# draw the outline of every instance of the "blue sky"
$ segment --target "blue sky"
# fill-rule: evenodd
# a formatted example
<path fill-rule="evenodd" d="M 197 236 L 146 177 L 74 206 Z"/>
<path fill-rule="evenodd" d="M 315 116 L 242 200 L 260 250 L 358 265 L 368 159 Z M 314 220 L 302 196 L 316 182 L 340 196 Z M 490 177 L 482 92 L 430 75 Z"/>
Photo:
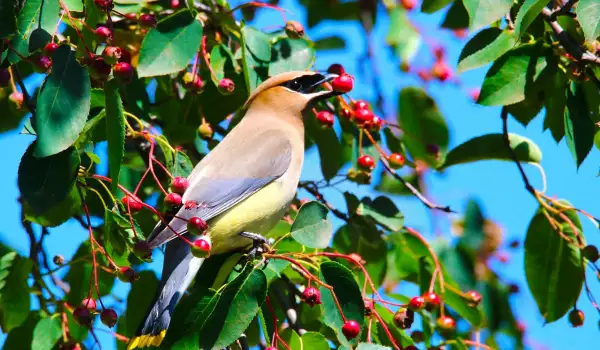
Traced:
<path fill-rule="evenodd" d="M 469 165 L 452 167 L 443 175 L 430 174 L 427 178 L 428 192 L 435 201 L 462 212 L 469 197 L 477 199 L 483 207 L 485 215 L 499 223 L 504 229 L 506 243 L 516 238 L 522 242 L 530 220 L 537 207 L 535 201 L 525 190 L 515 165 L 507 162 L 489 161 Z M 598 339 L 598 318 L 595 310 L 584 296 L 577 305 L 586 313 L 586 325 L 577 329 L 571 328 L 566 319 L 545 326 L 524 279 L 522 249 L 510 251 L 510 260 L 506 263 L 493 262 L 494 269 L 509 281 L 513 281 L 521 287 L 521 293 L 511 300 L 518 317 L 527 324 L 527 342 L 532 348 L 563 349 L 594 349 L 592 343 Z M 576 206 L 598 216 L 595 194 L 598 189 L 597 177 L 600 155 L 595 148 L 578 170 L 563 140 L 558 146 L 548 132 L 542 132 L 542 118 L 537 118 L 526 128 L 511 120 L 509 124 L 510 131 L 529 137 L 539 145 L 543 153 L 542 165 L 546 171 L 548 195 L 566 198 Z M 433 83 L 425 88 L 435 98 L 450 127 L 452 147 L 478 135 L 501 132 L 500 109 L 476 106 L 467 95 L 468 89 L 480 86 L 487 68 L 482 68 L 459 75 L 461 86 Z M 20 209 L 16 202 L 19 194 L 16 184 L 18 164 L 22 155 L 33 138 L 13 132 L 0 136 L 4 172 L 0 173 L 0 210 L 1 216 L 0 239 L 9 243 L 24 255 L 28 253 L 28 240 L 20 225 Z M 359 23 L 324 22 L 306 33 L 314 40 L 331 35 L 338 35 L 346 39 L 347 48 L 318 55 L 315 68 L 323 71 L 332 63 L 342 63 L 357 79 L 356 87 L 350 95 L 354 98 L 373 99 L 370 74 L 364 74 L 359 62 L 365 51 L 364 39 Z M 383 76 L 376 77 L 383 88 L 387 104 L 386 112 L 393 112 L 396 107 L 398 91 L 401 87 L 421 84 L 411 76 L 400 73 L 396 59 L 385 46 L 385 35 L 388 24 L 381 15 L 372 36 L 377 54 L 377 63 Z M 410 15 L 426 35 L 428 44 L 439 43 L 446 47 L 450 65 L 455 69 L 458 55 L 464 43 L 449 32 L 437 30 L 442 15 L 423 15 L 416 12 Z M 76 222 L 69 222 L 53 230 L 46 241 L 46 248 L 51 256 L 59 253 L 69 258 L 87 235 Z M 429 211 L 416 200 L 408 197 L 396 197 L 395 202 L 405 215 L 407 224 L 419 230 L 429 237 L 434 237 Z M 277 11 L 261 10 L 254 24 L 259 27 L 271 29 L 283 23 Z M 303 174 L 303 179 L 318 179 L 320 175 L 316 151 L 309 154 Z M 287 17 L 305 23 L 305 13 L 294 0 L 281 1 L 281 6 L 289 10 Z M 588 242 L 598 244 L 598 231 L 587 219 L 581 219 Z M 441 229 L 437 234 L 450 238 L 449 224 L 452 217 L 443 214 L 435 216 Z M 432 59 L 427 47 L 422 47 L 414 61 L 428 66 Z M 367 187 L 350 184 L 341 188 L 361 195 L 376 194 Z M 115 348 L 113 338 L 101 330 L 98 334 L 104 350 Z M 535 187 L 541 189 L 541 178 L 536 168 L 526 166 L 526 170 Z M 346 207 L 338 191 L 328 191 L 324 193 L 335 205 Z M 128 286 L 117 281 L 115 293 L 122 297 L 126 296 Z M 590 283 L 597 296 L 600 291 L 594 274 L 588 273 Z M 149 268 L 160 269 L 160 257 Z M 399 291 L 409 294 L 415 291 L 408 287 Z M 229 1 L 236 5 L 242 1 Z"/>

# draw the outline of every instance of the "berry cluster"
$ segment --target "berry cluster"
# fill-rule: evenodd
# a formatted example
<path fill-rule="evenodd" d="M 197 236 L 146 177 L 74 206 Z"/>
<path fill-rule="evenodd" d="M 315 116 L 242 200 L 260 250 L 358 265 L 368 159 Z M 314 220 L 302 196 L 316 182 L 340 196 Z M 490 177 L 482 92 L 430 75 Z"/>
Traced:
<path fill-rule="evenodd" d="M 92 298 L 88 297 L 83 300 L 80 305 L 74 309 L 72 314 L 74 318 L 80 325 L 85 326 L 91 326 L 95 315 L 98 314 L 96 301 Z M 115 310 L 110 308 L 105 308 L 103 304 L 100 313 L 100 318 L 102 323 L 108 327 L 113 328 L 116 324 L 118 319 L 118 315 Z"/>

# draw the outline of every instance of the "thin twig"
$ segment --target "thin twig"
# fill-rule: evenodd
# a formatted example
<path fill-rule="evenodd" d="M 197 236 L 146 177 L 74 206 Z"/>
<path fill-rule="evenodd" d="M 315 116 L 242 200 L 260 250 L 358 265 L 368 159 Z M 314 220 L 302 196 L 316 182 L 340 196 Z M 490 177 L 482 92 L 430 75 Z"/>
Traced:
<path fill-rule="evenodd" d="M 501 111 L 501 117 L 503 125 L 503 136 L 504 142 L 513 161 L 514 161 L 518 168 L 526 188 L 528 192 L 529 192 L 536 197 L 536 192 L 534 188 L 531 184 L 516 154 L 510 145 L 510 141 L 508 131 L 508 121 L 507 123 L 508 115 L 508 111 L 506 107 L 503 107 Z"/>

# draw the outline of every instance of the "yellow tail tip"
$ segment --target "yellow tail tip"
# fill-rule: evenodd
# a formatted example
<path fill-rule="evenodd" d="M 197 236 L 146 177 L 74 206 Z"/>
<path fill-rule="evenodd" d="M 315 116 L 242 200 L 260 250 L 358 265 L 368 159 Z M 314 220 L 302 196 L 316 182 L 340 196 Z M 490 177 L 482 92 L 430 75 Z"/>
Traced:
<path fill-rule="evenodd" d="M 160 346 L 166 335 L 166 330 L 162 330 L 158 335 L 142 335 L 134 338 L 130 341 L 127 349 L 130 350 L 137 348 L 142 348 L 152 346 Z"/>

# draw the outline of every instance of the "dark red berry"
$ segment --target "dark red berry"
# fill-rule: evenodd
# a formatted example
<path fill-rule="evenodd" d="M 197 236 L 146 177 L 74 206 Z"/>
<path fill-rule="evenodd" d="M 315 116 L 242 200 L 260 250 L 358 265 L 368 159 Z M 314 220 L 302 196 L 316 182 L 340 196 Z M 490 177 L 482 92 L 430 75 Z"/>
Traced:
<path fill-rule="evenodd" d="M 329 73 L 340 75 L 340 76 L 345 74 L 345 70 L 343 66 L 340 64 L 339 64 L 335 63 L 337 64 L 332 64 L 327 70 L 328 74 Z"/>
<path fill-rule="evenodd" d="M 111 30 L 107 27 L 103 26 L 98 26 L 94 32 L 96 40 L 101 43 L 108 43 L 112 41 L 113 35 Z"/>
<path fill-rule="evenodd" d="M 364 303 L 365 310 L 364 311 L 364 315 L 367 316 L 371 316 L 373 313 L 374 309 L 374 305 L 372 300 L 365 300 Z"/>
<path fill-rule="evenodd" d="M 327 111 L 321 111 L 317 113 L 316 117 L 319 123 L 324 126 L 329 127 L 333 126 L 334 122 L 334 116 L 331 112 Z"/>
<path fill-rule="evenodd" d="M 568 317 L 570 324 L 574 327 L 578 327 L 583 326 L 585 317 L 583 312 L 580 310 L 574 309 L 569 313 Z"/>
<path fill-rule="evenodd" d="M 398 169 L 404 166 L 405 160 L 403 156 L 401 154 L 397 153 L 392 153 L 388 158 L 388 160 L 390 167 L 394 169 Z"/>
<path fill-rule="evenodd" d="M 207 230 L 208 226 L 206 222 L 200 218 L 198 217 L 193 217 L 188 220 L 187 225 L 187 230 L 190 234 L 197 235 L 201 235 Z"/>
<path fill-rule="evenodd" d="M 235 84 L 231 79 L 225 78 L 221 80 L 220 80 L 218 85 L 218 89 L 221 94 L 226 95 L 232 94 L 235 90 Z"/>
<path fill-rule="evenodd" d="M 120 57 L 119 62 L 123 62 L 131 64 L 132 56 L 131 58 L 131 53 L 127 50 L 122 48 L 121 50 L 122 52 L 121 59 Z"/>
<path fill-rule="evenodd" d="M 599 252 L 597 247 L 593 245 L 588 245 L 583 249 L 582 253 L 585 258 L 591 262 L 594 263 L 599 260 Z"/>
<path fill-rule="evenodd" d="M 147 260 L 151 259 L 152 253 L 152 251 L 148 242 L 141 240 L 139 240 L 134 244 L 133 249 L 134 254 L 143 260 Z"/>
<path fill-rule="evenodd" d="M 367 155 L 363 155 L 358 158 L 357 163 L 359 167 L 365 170 L 372 170 L 375 166 L 375 161 L 371 156 Z"/>
<path fill-rule="evenodd" d="M 441 304 L 441 300 L 439 296 L 434 292 L 429 292 L 425 294 L 424 293 L 423 297 L 426 303 L 426 309 L 431 311 L 432 310 L 439 308 Z"/>
<path fill-rule="evenodd" d="M 81 305 L 82 306 L 94 311 L 96 310 L 97 306 L 95 299 L 91 298 L 86 298 L 82 300 Z"/>
<path fill-rule="evenodd" d="M 0 68 L 0 88 L 9 86 L 10 80 L 10 73 L 8 69 L 4 68 Z"/>
<path fill-rule="evenodd" d="M 118 62 L 122 55 L 122 51 L 120 47 L 112 46 L 106 46 L 104 50 L 103 51 L 102 55 L 104 59 L 107 64 L 114 65 Z"/>
<path fill-rule="evenodd" d="M 401 308 L 394 314 L 393 319 L 393 321 L 396 327 L 400 328 L 401 329 L 407 329 L 411 327 L 414 321 L 414 311 L 410 309 L 406 308 Z"/>
<path fill-rule="evenodd" d="M 111 72 L 112 68 L 104 59 L 102 56 L 94 56 L 91 61 L 90 66 L 90 74 L 94 79 L 101 80 L 106 80 L 109 76 Z"/>
<path fill-rule="evenodd" d="M 360 326 L 356 321 L 352 320 L 347 320 L 344 324 L 342 328 L 342 332 L 346 338 L 350 340 L 355 338 L 359 335 L 360 331 Z"/>
<path fill-rule="evenodd" d="M 411 337 L 412 339 L 415 343 L 419 343 L 424 341 L 424 333 L 421 331 L 416 330 L 411 333 Z"/>
<path fill-rule="evenodd" d="M 334 79 L 331 83 L 332 87 L 334 91 L 339 92 L 345 93 L 350 92 L 353 88 L 353 83 L 354 83 L 353 79 L 350 75 L 346 74 L 343 74 Z"/>
<path fill-rule="evenodd" d="M 111 0 L 94 0 L 94 2 L 99 9 L 103 10 L 112 9 L 113 5 L 113 1 Z"/>
<path fill-rule="evenodd" d="M 58 48 L 58 44 L 51 42 L 47 44 L 46 44 L 43 50 L 44 55 L 51 57 L 54 52 Z"/>
<path fill-rule="evenodd" d="M 454 331 L 456 327 L 456 323 L 454 319 L 448 316 L 442 316 L 437 319 L 436 323 L 437 327 L 440 331 L 445 333 L 449 333 Z"/>
<path fill-rule="evenodd" d="M 465 294 L 466 298 L 470 306 L 475 307 L 479 305 L 482 299 L 482 298 L 481 294 L 476 291 L 472 290 L 465 292 Z"/>
<path fill-rule="evenodd" d="M 91 313 L 89 309 L 86 307 L 81 306 L 76 308 L 75 308 L 73 312 L 73 316 L 77 323 L 78 323 L 83 326 L 89 326 L 91 323 L 93 318 Z"/>
<path fill-rule="evenodd" d="M 409 301 L 408 306 L 411 310 L 415 311 L 419 311 L 423 309 L 425 306 L 425 302 L 424 298 L 420 296 L 415 296 L 417 297 L 414 297 Z"/>
<path fill-rule="evenodd" d="M 374 115 L 372 111 L 366 108 L 362 108 L 364 109 L 359 109 L 354 112 L 354 121 L 359 125 L 363 125 L 369 123 L 374 117 Z"/>
<path fill-rule="evenodd" d="M 319 290 L 313 287 L 308 287 L 303 291 L 302 296 L 302 300 L 311 307 L 321 304 L 321 299 Z"/>
<path fill-rule="evenodd" d="M 174 178 L 173 179 L 170 186 L 170 190 L 175 193 L 177 193 L 181 195 L 185 193 L 185 192 L 189 186 L 189 182 L 187 178 L 179 176 Z"/>
<path fill-rule="evenodd" d="M 125 267 L 120 267 L 117 273 L 117 277 L 123 282 L 128 283 L 132 282 L 138 279 L 137 273 L 130 267 L 125 266 Z"/>
<path fill-rule="evenodd" d="M 165 205 L 166 205 L 170 207 L 179 207 L 182 203 L 182 198 L 180 194 L 173 192 L 171 192 L 165 197 L 164 201 Z"/>
<path fill-rule="evenodd" d="M 108 327 L 111 328 L 117 323 L 118 316 L 115 310 L 113 309 L 105 309 L 101 312 L 100 319 L 101 317 L 101 322 Z"/>
<path fill-rule="evenodd" d="M 383 120 L 379 117 L 374 115 L 372 119 L 366 122 L 365 122 L 364 126 L 369 130 L 374 131 L 379 131 L 383 125 Z"/>
<path fill-rule="evenodd" d="M 140 211 L 143 207 L 143 206 L 139 198 L 135 197 L 125 196 L 121 200 L 126 210 L 130 210 L 132 214 L 133 213 L 136 213 Z"/>
<path fill-rule="evenodd" d="M 203 239 L 199 239 L 195 241 L 194 241 L 191 247 L 191 251 L 193 256 L 197 258 L 205 258 L 209 256 L 210 254 L 211 249 L 211 245 L 207 240 Z"/>
<path fill-rule="evenodd" d="M 131 81 L 133 77 L 133 69 L 131 65 L 129 63 L 125 62 L 118 62 L 113 68 L 113 74 L 115 78 L 121 82 L 126 84 L 130 82 L 132 82 Z"/>
<path fill-rule="evenodd" d="M 286 23 L 285 27 L 285 31 L 288 37 L 293 38 L 291 39 L 296 39 L 300 38 L 304 36 L 305 32 L 304 28 L 301 23 L 291 20 Z"/>
<path fill-rule="evenodd" d="M 47 73 L 50 69 L 52 65 L 52 61 L 49 57 L 45 56 L 40 56 L 36 58 L 34 58 L 34 70 L 38 73 Z"/>
<path fill-rule="evenodd" d="M 155 16 L 151 14 L 143 14 L 139 16 L 138 21 L 140 26 L 146 28 L 151 28 L 156 26 L 157 22 Z"/>
<path fill-rule="evenodd" d="M 343 109 L 342 107 L 341 113 L 344 118 L 348 120 L 350 120 L 353 118 L 354 114 L 354 113 L 351 109 L 344 107 Z"/>

